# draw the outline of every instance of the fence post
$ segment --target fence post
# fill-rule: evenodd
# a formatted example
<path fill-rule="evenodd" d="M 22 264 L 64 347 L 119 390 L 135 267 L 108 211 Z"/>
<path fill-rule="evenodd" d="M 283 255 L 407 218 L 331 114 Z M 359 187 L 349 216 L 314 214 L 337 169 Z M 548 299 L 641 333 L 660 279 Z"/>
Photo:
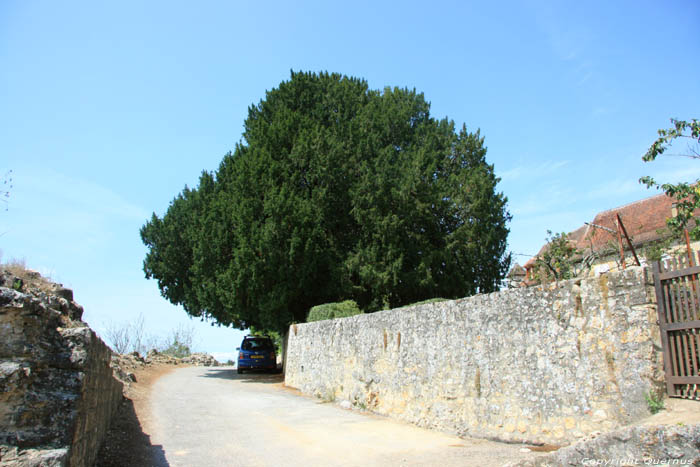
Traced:
<path fill-rule="evenodd" d="M 667 390 L 667 395 L 671 397 L 675 396 L 675 386 L 671 380 L 672 370 L 666 316 L 666 303 L 660 278 L 661 268 L 661 261 L 655 261 L 652 266 L 656 299 L 658 322 L 660 331 L 662 346 L 663 361 L 665 378 Z"/>

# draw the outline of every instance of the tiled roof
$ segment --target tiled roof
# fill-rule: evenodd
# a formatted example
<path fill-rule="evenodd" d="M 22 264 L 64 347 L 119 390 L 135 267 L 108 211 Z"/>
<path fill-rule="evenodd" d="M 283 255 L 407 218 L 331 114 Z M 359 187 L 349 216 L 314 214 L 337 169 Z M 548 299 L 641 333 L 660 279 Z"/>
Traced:
<path fill-rule="evenodd" d="M 651 241 L 658 240 L 661 236 L 658 231 L 666 227 L 666 219 L 672 216 L 673 199 L 662 194 L 599 213 L 591 223 L 617 231 L 616 217 L 618 213 L 631 240 L 634 246 L 646 244 Z M 610 241 L 617 245 L 617 234 L 601 229 L 591 227 L 586 236 L 577 242 L 577 249 L 582 250 L 588 250 L 592 247 L 595 251 L 599 251 L 607 246 Z"/>
<path fill-rule="evenodd" d="M 526 273 L 525 269 L 517 263 L 515 263 L 512 267 L 507 275 L 507 277 L 511 279 L 521 277 L 525 277 Z"/>
<path fill-rule="evenodd" d="M 635 247 L 662 238 L 658 231 L 666 227 L 666 219 L 671 217 L 674 200 L 665 195 L 661 194 L 598 213 L 591 223 L 614 231 L 615 233 L 587 224 L 582 226 L 568 234 L 571 243 L 584 254 L 592 250 L 599 252 L 606 249 L 612 243 L 615 249 L 618 245 L 616 215 L 619 214 L 625 228 Z M 529 268 L 535 263 L 535 257 L 525 263 L 524 267 Z M 545 251 L 546 245 L 539 250 L 537 257 Z"/>

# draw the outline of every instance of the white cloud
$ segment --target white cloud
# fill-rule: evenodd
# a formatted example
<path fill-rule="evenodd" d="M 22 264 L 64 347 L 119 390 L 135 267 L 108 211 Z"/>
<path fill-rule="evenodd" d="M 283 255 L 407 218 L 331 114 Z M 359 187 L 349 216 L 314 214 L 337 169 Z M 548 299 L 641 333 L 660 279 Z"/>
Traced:
<path fill-rule="evenodd" d="M 578 86 L 580 86 L 584 84 L 589 81 L 593 74 L 591 71 L 587 71 L 589 72 L 586 72 L 581 76 L 576 84 Z"/>
<path fill-rule="evenodd" d="M 55 208 L 59 208 L 72 211 L 109 216 L 115 216 L 122 219 L 146 219 L 151 213 L 129 202 L 116 192 L 92 181 L 74 177 L 45 168 L 33 169 L 29 172 L 21 173 L 19 169 L 14 172 L 17 194 L 13 197 L 27 196 L 31 199 L 45 203 Z"/>
<path fill-rule="evenodd" d="M 572 24 L 571 22 L 563 21 L 562 16 L 556 9 L 561 7 L 556 4 L 540 4 L 536 12 L 535 20 L 538 27 L 546 34 L 553 51 L 560 60 L 567 61 L 576 61 L 580 59 L 587 44 L 591 41 L 593 34 L 584 27 L 582 23 Z"/>
<path fill-rule="evenodd" d="M 612 108 L 607 107 L 603 106 L 598 106 L 592 109 L 592 115 L 597 117 L 607 115 L 616 111 Z"/>
<path fill-rule="evenodd" d="M 658 182 L 663 183 L 670 182 L 668 183 L 687 182 L 693 182 L 700 179 L 700 162 L 695 166 L 691 166 L 680 168 L 657 171 L 652 174 Z"/>
<path fill-rule="evenodd" d="M 127 249 L 132 250 L 138 247 L 138 228 L 150 216 L 146 210 L 130 202 L 122 195 L 93 181 L 65 174 L 43 167 L 33 168 L 21 167 L 14 170 L 14 188 L 11 194 L 9 209 L 5 214 L 0 231 L 8 231 L 3 237 L 3 249 L 8 256 L 25 257 L 30 263 L 41 265 L 48 270 L 60 269 L 64 274 L 68 273 L 70 265 L 86 264 L 94 260 L 97 254 L 104 254 L 110 251 Z"/>
<path fill-rule="evenodd" d="M 521 178 L 525 169 L 522 167 L 516 167 L 501 173 L 499 175 L 502 181 L 506 181 L 517 180 Z"/>
<path fill-rule="evenodd" d="M 584 222 L 592 220 L 593 211 L 585 209 L 569 209 L 565 202 L 556 206 L 551 206 L 537 214 L 514 218 L 511 225 L 511 233 L 508 240 L 510 250 L 519 254 L 532 256 L 536 254 L 545 242 L 546 233 L 548 229 L 554 232 L 569 232 L 581 226 Z M 515 259 L 521 264 L 528 260 L 526 256 L 519 256 Z"/>
<path fill-rule="evenodd" d="M 548 176 L 569 164 L 570 160 L 563 160 L 559 161 L 547 161 L 537 166 L 521 166 L 515 167 L 497 175 L 505 182 L 509 182 L 524 179 L 531 180 Z"/>
<path fill-rule="evenodd" d="M 522 199 L 515 198 L 511 199 L 511 211 L 514 216 L 522 217 L 535 215 L 550 212 L 555 212 L 570 204 L 573 196 L 572 190 L 568 187 L 562 187 L 555 185 L 543 185 L 535 192 L 529 193 L 526 198 Z"/>
<path fill-rule="evenodd" d="M 546 36 L 554 56 L 560 60 L 566 62 L 572 74 L 572 86 L 582 86 L 595 77 L 595 63 L 590 58 L 590 45 L 596 36 L 593 31 L 582 22 L 573 23 L 565 20 L 566 14 L 562 11 L 556 11 L 562 8 L 559 4 L 540 4 L 536 14 L 536 23 L 539 28 Z"/>
<path fill-rule="evenodd" d="M 638 194 L 639 199 L 656 194 L 655 192 L 648 192 L 645 187 L 636 180 L 627 178 L 623 179 L 614 179 L 594 187 L 582 197 L 590 200 L 605 199 L 609 199 L 613 200 L 627 197 L 632 194 Z M 610 208 L 615 207 L 610 205 Z"/>

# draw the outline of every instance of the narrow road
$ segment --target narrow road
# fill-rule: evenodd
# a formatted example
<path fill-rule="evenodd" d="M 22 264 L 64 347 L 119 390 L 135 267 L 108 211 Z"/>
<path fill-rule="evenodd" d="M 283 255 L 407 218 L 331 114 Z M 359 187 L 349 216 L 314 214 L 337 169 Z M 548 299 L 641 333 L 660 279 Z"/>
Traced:
<path fill-rule="evenodd" d="M 281 375 L 249 374 L 237 375 L 233 367 L 189 367 L 177 370 L 164 376 L 155 383 L 151 391 L 150 412 L 146 425 L 152 444 L 162 447 L 156 462 L 160 467 L 271 466 L 435 466 L 501 465 L 505 462 L 532 457 L 537 454 L 520 452 L 522 446 L 497 443 L 483 440 L 464 439 L 419 428 L 385 418 L 343 409 L 332 403 L 323 403 L 283 387 Z"/>

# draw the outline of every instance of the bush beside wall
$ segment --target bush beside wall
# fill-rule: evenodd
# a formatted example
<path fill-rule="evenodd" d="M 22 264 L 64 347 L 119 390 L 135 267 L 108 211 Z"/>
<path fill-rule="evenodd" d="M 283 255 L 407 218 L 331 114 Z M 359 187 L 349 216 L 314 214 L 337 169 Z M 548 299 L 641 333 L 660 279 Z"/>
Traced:
<path fill-rule="evenodd" d="M 309 312 L 307 318 L 307 322 L 312 322 L 324 320 L 348 317 L 364 313 L 359 308 L 356 302 L 352 300 L 345 300 L 347 301 L 323 304 L 312 307 Z"/>

